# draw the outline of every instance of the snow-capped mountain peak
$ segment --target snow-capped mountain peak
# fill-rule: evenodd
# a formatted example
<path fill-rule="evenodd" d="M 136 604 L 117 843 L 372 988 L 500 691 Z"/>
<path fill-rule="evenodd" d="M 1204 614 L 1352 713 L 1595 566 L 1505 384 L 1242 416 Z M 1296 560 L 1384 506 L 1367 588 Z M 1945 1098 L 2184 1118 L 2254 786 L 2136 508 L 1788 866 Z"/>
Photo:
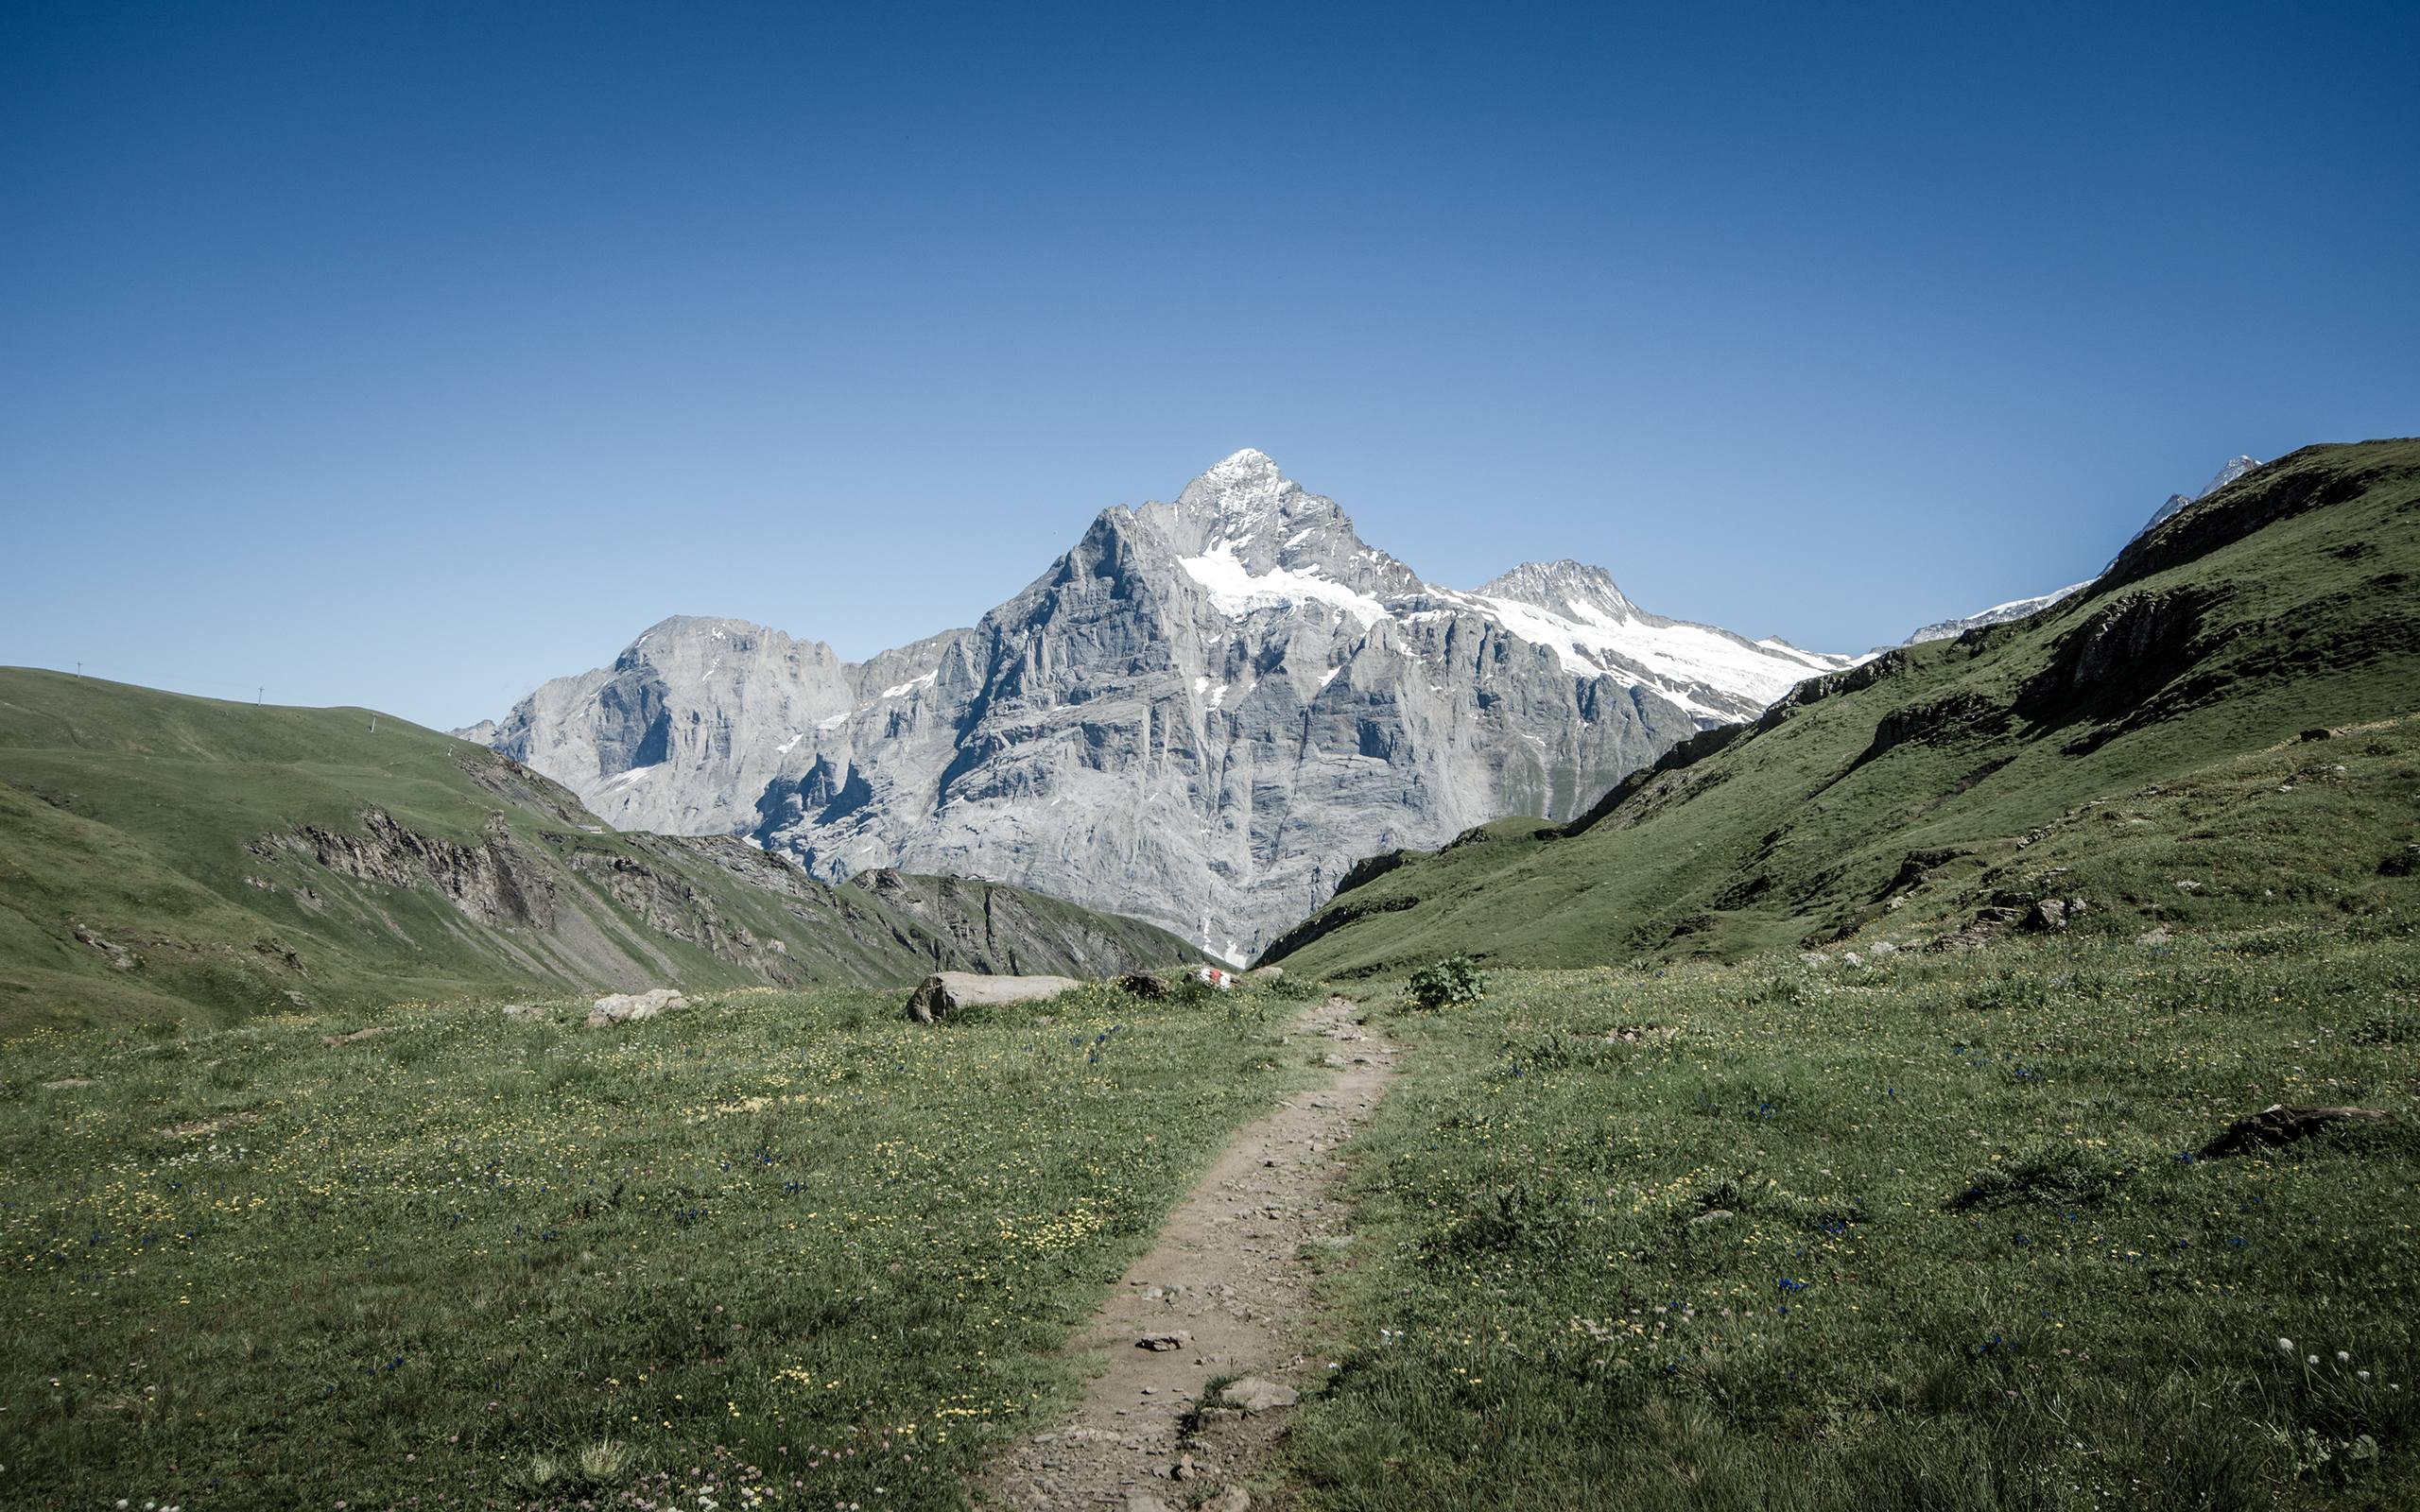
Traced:
<path fill-rule="evenodd" d="M 1419 590 L 1420 578 L 1400 561 L 1360 541 L 1351 521 L 1332 499 L 1301 489 L 1265 453 L 1246 448 L 1228 456 L 1188 484 L 1173 506 L 1147 505 L 1141 515 L 1163 524 L 1176 542 L 1184 570 L 1219 596 L 1222 609 L 1240 613 L 1230 602 L 1270 597 L 1367 600 Z M 1384 614 L 1373 603 L 1353 604 L 1364 625 Z"/>
<path fill-rule="evenodd" d="M 2240 455 L 2229 460 L 2213 477 L 2197 498 L 2216 492 L 2262 464 L 2257 458 Z"/>
<path fill-rule="evenodd" d="M 2261 465 L 2259 459 L 2239 455 L 2227 461 L 2201 492 L 2190 496 L 2180 493 L 2170 495 L 2155 512 L 2137 534 L 2156 527 L 2190 505 L 2229 485 Z"/>
<path fill-rule="evenodd" d="M 1614 782 L 1709 724 L 1751 717 L 1798 680 L 1849 662 L 1639 610 L 1602 570 L 1569 560 L 1525 564 L 1473 593 L 1438 587 L 1361 539 L 1338 505 L 1291 482 L 1264 452 L 1229 455 L 1167 502 L 1112 508 L 1025 590 L 963 628 L 847 663 L 825 645 L 738 621 L 679 617 L 650 627 L 610 666 L 546 683 L 483 735 L 496 747 L 571 785 L 613 824 L 747 836 L 832 879 L 877 866 L 974 873 L 1154 919 L 1232 956 L 1243 954 L 1324 900 L 1353 858 L 1399 846 L 1428 847 L 1508 813 L 1568 817 Z"/>
<path fill-rule="evenodd" d="M 1636 618 L 1639 612 L 1604 569 L 1564 558 L 1549 562 L 1523 562 L 1477 589 L 1479 597 L 1511 599 L 1574 619 L 1616 621 Z"/>
<path fill-rule="evenodd" d="M 1273 523 L 1288 516 L 1290 507 L 1310 496 L 1283 473 L 1273 459 L 1256 449 L 1245 448 L 1225 457 L 1189 483 L 1180 495 L 1175 507 L 1181 516 L 1208 524 L 1219 538 L 1240 539 L 1261 534 Z"/>

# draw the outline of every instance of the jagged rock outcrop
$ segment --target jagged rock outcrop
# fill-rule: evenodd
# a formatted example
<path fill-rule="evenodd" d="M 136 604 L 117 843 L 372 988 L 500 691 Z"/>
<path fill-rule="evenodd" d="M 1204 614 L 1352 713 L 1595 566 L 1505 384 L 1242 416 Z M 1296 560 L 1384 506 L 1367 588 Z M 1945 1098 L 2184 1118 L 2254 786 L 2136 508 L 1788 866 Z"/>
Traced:
<path fill-rule="evenodd" d="M 1852 662 L 1643 612 L 1600 570 L 1567 561 L 1522 566 L 1468 593 L 1436 586 L 1360 539 L 1335 502 L 1299 488 L 1258 451 L 1224 459 L 1169 502 L 1104 510 L 1073 551 L 976 625 L 851 664 L 821 644 L 735 621 L 675 617 L 646 631 L 609 667 L 544 684 L 495 726 L 490 744 L 575 789 L 588 806 L 618 827 L 746 836 L 833 880 L 881 868 L 981 876 L 1156 921 L 1239 959 L 1325 900 L 1352 863 L 1375 851 L 1435 845 L 1473 825 L 1515 813 L 1567 819 L 1613 782 L 1701 729 L 1753 715 L 1800 679 Z"/>

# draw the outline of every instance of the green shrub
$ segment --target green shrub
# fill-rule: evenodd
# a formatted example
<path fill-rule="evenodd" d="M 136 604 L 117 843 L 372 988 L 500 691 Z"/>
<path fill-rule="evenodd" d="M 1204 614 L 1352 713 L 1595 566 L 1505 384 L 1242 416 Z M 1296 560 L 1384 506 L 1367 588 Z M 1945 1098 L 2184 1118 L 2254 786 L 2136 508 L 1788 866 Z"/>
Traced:
<path fill-rule="evenodd" d="M 1459 954 L 1438 961 L 1414 973 L 1409 982 L 1409 996 L 1413 1005 L 1428 1010 L 1477 1003 L 1485 996 L 1488 983 L 1476 962 L 1466 955 Z"/>

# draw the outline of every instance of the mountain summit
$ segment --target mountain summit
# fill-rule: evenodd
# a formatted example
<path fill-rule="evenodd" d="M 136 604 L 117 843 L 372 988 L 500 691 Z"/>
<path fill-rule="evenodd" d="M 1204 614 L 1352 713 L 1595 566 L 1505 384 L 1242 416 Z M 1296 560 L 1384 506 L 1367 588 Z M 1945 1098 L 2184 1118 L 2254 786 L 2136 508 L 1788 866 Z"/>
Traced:
<path fill-rule="evenodd" d="M 1292 481 L 1261 451 L 1231 454 L 1166 502 L 1108 508 L 1044 575 L 976 624 L 851 664 L 819 643 L 735 620 L 675 617 L 646 630 L 607 667 L 541 686 L 493 729 L 488 743 L 565 783 L 615 826 L 740 835 L 788 853 L 827 880 L 879 868 L 977 875 L 1147 918 L 1238 960 L 1326 899 L 1353 861 L 1382 850 L 1434 845 L 1475 824 L 1517 813 L 1568 818 L 1615 781 L 1704 727 L 1752 716 L 1799 680 L 1851 662 L 1645 612 L 1601 569 L 1569 561 L 1524 564 L 1470 593 L 1437 586 L 1360 537 L 1340 506 Z"/>

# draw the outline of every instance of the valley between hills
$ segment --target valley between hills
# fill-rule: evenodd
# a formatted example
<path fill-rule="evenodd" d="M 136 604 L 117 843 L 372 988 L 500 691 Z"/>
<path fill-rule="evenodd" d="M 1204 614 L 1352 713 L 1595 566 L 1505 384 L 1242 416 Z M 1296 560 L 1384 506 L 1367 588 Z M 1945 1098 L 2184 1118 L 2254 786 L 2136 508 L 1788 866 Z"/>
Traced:
<path fill-rule="evenodd" d="M 1469 592 L 1429 584 L 1257 453 L 1236 453 L 1167 503 L 1110 510 L 1029 588 L 977 623 L 858 663 L 753 625 L 682 618 L 458 738 L 361 710 L 260 709 L 22 668 L 0 672 L 0 1228 L 10 1263 L 0 1501 L 36 1506 L 966 1507 L 2404 1507 L 2420 1499 L 2420 440 L 2310 446 L 2175 499 L 2093 580 L 1858 654 L 1824 654 L 1649 613 L 1592 567 L 1536 563 Z M 906 990 L 934 971 L 1076 978 L 1069 991 L 910 1022 Z M 591 1022 L 598 993 L 678 989 L 660 1016 Z M 1199 977 L 1216 960 L 1259 967 L 1225 991 Z"/>

